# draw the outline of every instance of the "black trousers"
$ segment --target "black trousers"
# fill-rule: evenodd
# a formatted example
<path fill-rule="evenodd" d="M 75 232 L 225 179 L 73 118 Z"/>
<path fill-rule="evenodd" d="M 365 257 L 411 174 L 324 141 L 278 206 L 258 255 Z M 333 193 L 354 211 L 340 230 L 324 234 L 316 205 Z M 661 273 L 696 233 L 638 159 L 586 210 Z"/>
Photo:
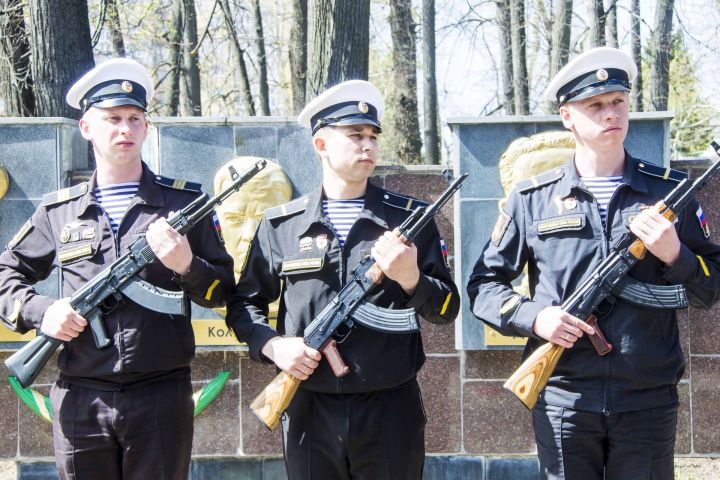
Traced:
<path fill-rule="evenodd" d="M 426 420 L 419 387 L 415 379 L 394 389 L 356 394 L 326 394 L 307 391 L 301 388 L 283 417 L 283 438 L 286 469 L 290 480 L 347 480 L 420 480 L 424 462 L 424 432 Z"/>
<path fill-rule="evenodd" d="M 532 413 L 539 458 L 540 476 L 545 479 L 586 480 L 668 480 L 674 478 L 674 450 L 677 419 L 677 405 L 630 412 L 605 414 L 537 404 Z"/>
<path fill-rule="evenodd" d="M 119 391 L 102 391 L 58 381 L 51 389 L 51 401 L 53 408 L 53 436 L 57 469 L 60 479 L 85 480 L 188 480 L 193 431 L 193 403 L 190 375 L 180 378 L 164 379 L 131 389 Z"/>

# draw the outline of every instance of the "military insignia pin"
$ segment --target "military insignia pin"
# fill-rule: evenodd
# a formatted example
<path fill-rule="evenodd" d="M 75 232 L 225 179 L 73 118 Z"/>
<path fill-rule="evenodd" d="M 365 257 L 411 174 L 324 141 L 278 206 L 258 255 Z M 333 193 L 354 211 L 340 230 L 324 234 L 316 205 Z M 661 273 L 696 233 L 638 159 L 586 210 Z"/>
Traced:
<path fill-rule="evenodd" d="M 369 110 L 368 104 L 366 102 L 360 101 L 357 106 L 358 110 L 362 113 L 367 113 Z"/>
<path fill-rule="evenodd" d="M 328 244 L 328 239 L 326 234 L 320 234 L 315 238 L 315 242 L 318 249 L 320 250 L 324 250 L 327 248 Z"/>
<path fill-rule="evenodd" d="M 82 232 L 82 238 L 85 240 L 92 240 L 95 236 L 95 230 L 91 227 L 86 227 Z"/>
<path fill-rule="evenodd" d="M 127 93 L 131 93 L 133 91 L 133 87 L 131 83 L 128 81 L 123 81 L 121 85 L 121 89 Z"/>
<path fill-rule="evenodd" d="M 597 70 L 596 74 L 596 78 L 600 81 L 604 81 L 608 80 L 609 76 L 607 70 L 600 68 L 602 69 Z"/>
<path fill-rule="evenodd" d="M 577 202 L 576 197 L 572 196 L 570 196 L 563 199 L 563 204 L 566 210 L 574 210 L 577 206 Z"/>
<path fill-rule="evenodd" d="M 301 252 L 305 252 L 310 251 L 312 246 L 313 240 L 311 237 L 304 237 L 300 239 L 299 246 L 299 251 Z"/>
<path fill-rule="evenodd" d="M 61 243 L 66 243 L 70 240 L 71 234 L 70 229 L 66 224 L 61 231 L 60 238 Z"/>

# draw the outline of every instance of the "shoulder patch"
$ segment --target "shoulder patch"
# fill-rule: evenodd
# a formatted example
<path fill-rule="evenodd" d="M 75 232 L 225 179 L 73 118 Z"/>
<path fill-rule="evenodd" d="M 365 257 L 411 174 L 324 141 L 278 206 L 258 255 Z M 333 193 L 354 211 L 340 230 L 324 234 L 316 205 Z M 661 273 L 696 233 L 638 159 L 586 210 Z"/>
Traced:
<path fill-rule="evenodd" d="M 519 182 L 516 185 L 518 192 L 526 192 L 554 182 L 559 180 L 564 176 L 564 172 L 562 168 L 555 168 Z"/>
<path fill-rule="evenodd" d="M 686 178 L 687 178 L 687 174 L 681 171 L 673 169 L 669 167 L 663 167 L 640 161 L 642 162 L 638 162 L 638 169 L 641 173 L 660 178 L 664 180 L 671 180 L 676 182 L 680 182 Z"/>
<path fill-rule="evenodd" d="M 398 194 L 391 192 L 385 191 L 383 195 L 383 203 L 384 203 L 392 207 L 408 211 L 412 211 L 419 206 L 428 206 L 429 204 L 411 197 Z"/>
<path fill-rule="evenodd" d="M 272 220 L 299 213 L 304 211 L 307 206 L 309 200 L 309 196 L 303 196 L 285 204 L 284 204 L 266 209 L 265 214 L 266 218 Z"/>
<path fill-rule="evenodd" d="M 27 220 L 16 234 L 12 237 L 8 243 L 8 248 L 12 249 L 26 236 L 30 233 L 33 228 L 33 224 L 32 224 L 31 220 Z"/>
<path fill-rule="evenodd" d="M 45 206 L 65 202 L 65 201 L 79 197 L 87 193 L 89 187 L 87 183 L 84 182 L 77 185 L 46 194 L 43 197 L 41 205 Z"/>
<path fill-rule="evenodd" d="M 193 182 L 189 182 L 184 180 L 167 177 L 156 175 L 154 180 L 156 184 L 161 185 L 161 186 L 178 190 L 191 191 L 189 192 L 201 193 L 202 189 L 201 184 Z"/>

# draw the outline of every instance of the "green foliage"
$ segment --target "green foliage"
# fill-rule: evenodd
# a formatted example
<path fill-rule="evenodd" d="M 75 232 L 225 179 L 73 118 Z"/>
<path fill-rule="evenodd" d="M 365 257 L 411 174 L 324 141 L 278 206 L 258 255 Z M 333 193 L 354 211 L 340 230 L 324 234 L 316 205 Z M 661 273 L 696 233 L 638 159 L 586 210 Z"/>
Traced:
<path fill-rule="evenodd" d="M 707 149 L 713 133 L 712 119 L 717 117 L 720 113 L 700 96 L 695 64 L 689 53 L 681 35 L 677 33 L 673 39 L 672 54 L 672 60 L 670 66 L 670 84 L 668 104 L 668 109 L 675 112 L 675 117 L 671 123 L 671 149 L 675 158 L 681 158 L 697 156 Z"/>

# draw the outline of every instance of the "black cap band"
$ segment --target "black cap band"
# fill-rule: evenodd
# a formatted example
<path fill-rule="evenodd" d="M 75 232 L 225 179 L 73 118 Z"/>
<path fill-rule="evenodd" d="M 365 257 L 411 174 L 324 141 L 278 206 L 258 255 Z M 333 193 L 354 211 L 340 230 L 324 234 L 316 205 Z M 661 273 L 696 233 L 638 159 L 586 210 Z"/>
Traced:
<path fill-rule="evenodd" d="M 89 107 L 96 107 L 100 108 L 113 106 L 130 105 L 136 106 L 146 111 L 147 110 L 146 91 L 144 87 L 138 83 L 128 80 L 117 79 L 101 83 L 97 85 L 88 91 L 80 103 L 84 113 Z"/>
<path fill-rule="evenodd" d="M 630 89 L 628 75 L 625 70 L 613 68 L 601 69 L 591 71 L 577 77 L 560 88 L 557 93 L 556 97 L 559 104 L 561 105 L 583 94 L 582 98 L 586 98 L 590 96 L 611 91 L 616 91 L 620 90 L 629 91 Z"/>
<path fill-rule="evenodd" d="M 322 127 L 330 125 L 357 124 L 368 124 L 373 125 L 380 129 L 380 122 L 378 118 L 376 107 L 368 103 L 361 101 L 350 101 L 333 105 L 320 111 L 311 118 L 310 123 L 313 135 Z"/>

